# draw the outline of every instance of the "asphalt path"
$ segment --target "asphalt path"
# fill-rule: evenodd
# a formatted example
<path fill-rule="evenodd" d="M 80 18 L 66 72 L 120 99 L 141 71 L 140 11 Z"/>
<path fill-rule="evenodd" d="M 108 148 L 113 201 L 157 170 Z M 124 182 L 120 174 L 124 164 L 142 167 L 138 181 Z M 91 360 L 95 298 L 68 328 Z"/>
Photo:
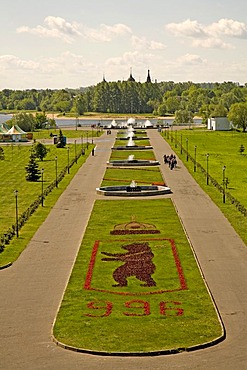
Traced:
<path fill-rule="evenodd" d="M 0 369 L 32 369 L 66 370 L 72 369 L 95 370 L 125 370 L 141 369 L 145 370 L 182 369 L 205 369 L 243 370 L 247 368 L 247 248 L 220 211 L 196 183 L 179 160 L 177 168 L 171 171 L 162 161 L 163 154 L 172 154 L 171 149 L 156 130 L 149 130 L 149 136 L 157 158 L 161 163 L 160 167 L 166 182 L 173 192 L 171 196 L 179 216 L 190 241 L 206 282 L 215 301 L 226 330 L 226 339 L 217 345 L 206 349 L 172 355 L 152 357 L 123 357 L 97 356 L 73 352 L 59 347 L 51 341 L 52 325 L 61 301 L 96 198 L 101 198 L 94 189 L 100 185 L 116 134 L 106 135 L 95 140 L 97 144 L 95 156 L 90 156 L 61 196 L 45 221 L 40 227 L 21 256 L 10 268 L 0 271 Z"/>

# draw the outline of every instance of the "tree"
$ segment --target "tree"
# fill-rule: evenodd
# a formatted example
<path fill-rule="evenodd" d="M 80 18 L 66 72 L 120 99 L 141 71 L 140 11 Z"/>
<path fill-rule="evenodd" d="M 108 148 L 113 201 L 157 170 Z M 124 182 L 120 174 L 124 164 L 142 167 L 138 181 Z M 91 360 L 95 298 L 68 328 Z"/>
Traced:
<path fill-rule="evenodd" d="M 235 126 L 243 129 L 243 133 L 246 130 L 247 126 L 247 103 L 236 103 L 231 106 L 228 116 L 229 119 L 234 125 Z"/>
<path fill-rule="evenodd" d="M 59 135 L 58 142 L 56 146 L 58 147 L 56 148 L 64 148 L 66 144 L 65 143 L 63 134 L 61 128 L 59 131 Z"/>
<path fill-rule="evenodd" d="M 34 146 L 34 151 L 35 157 L 41 160 L 42 162 L 43 160 L 46 156 L 48 152 L 49 151 L 45 145 L 39 142 Z"/>
<path fill-rule="evenodd" d="M 35 118 L 36 122 L 35 127 L 37 129 L 41 129 L 45 127 L 45 123 L 49 122 L 48 121 L 48 119 L 45 113 L 44 112 L 42 113 L 36 113 Z"/>
<path fill-rule="evenodd" d="M 242 155 L 245 150 L 245 148 L 243 144 L 242 143 L 239 149 L 240 154 Z"/>
<path fill-rule="evenodd" d="M 27 132 L 29 131 L 33 131 L 33 129 L 35 126 L 35 119 L 33 115 L 32 114 L 20 113 L 15 115 L 14 116 L 10 121 L 11 124 L 13 125 L 17 125 L 23 130 Z"/>
<path fill-rule="evenodd" d="M 36 158 L 34 152 L 32 151 L 30 155 L 29 162 L 27 166 L 25 167 L 26 171 L 26 180 L 29 181 L 36 182 L 40 179 L 41 175 L 41 171 L 39 170 L 38 165 L 36 161 Z"/>
<path fill-rule="evenodd" d="M 4 160 L 5 158 L 4 151 L 2 147 L 0 147 L 0 160 Z"/>

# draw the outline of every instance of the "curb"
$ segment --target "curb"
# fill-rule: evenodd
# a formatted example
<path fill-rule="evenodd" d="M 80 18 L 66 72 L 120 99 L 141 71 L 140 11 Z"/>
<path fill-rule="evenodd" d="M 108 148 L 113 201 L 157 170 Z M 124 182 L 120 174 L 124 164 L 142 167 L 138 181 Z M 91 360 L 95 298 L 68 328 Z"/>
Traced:
<path fill-rule="evenodd" d="M 55 338 L 53 334 L 52 334 L 51 338 L 54 343 L 58 346 L 64 349 L 80 353 L 95 355 L 99 356 L 124 357 L 152 357 L 166 355 L 171 355 L 178 354 L 184 352 L 192 352 L 194 351 L 208 348 L 218 344 L 226 339 L 226 334 L 225 329 L 221 336 L 209 342 L 204 343 L 197 345 L 185 348 L 179 348 L 163 350 L 147 352 L 110 352 L 93 350 L 85 349 L 67 345 L 59 341 Z"/>
<path fill-rule="evenodd" d="M 6 269 L 7 268 L 11 266 L 12 266 L 12 262 L 7 263 L 6 265 L 0 266 L 0 270 Z"/>

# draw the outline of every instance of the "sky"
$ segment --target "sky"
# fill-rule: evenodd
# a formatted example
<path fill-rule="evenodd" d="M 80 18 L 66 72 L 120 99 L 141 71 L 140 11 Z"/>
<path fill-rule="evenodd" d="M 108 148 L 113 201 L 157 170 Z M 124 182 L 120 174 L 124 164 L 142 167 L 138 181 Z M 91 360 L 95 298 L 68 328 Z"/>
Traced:
<path fill-rule="evenodd" d="M 99 83 L 104 78 L 109 81 L 127 80 L 131 71 L 136 81 L 145 82 L 149 69 L 152 81 L 197 82 L 216 82 L 233 81 L 244 85 L 247 81 L 247 0 L 152 0 L 44 0 L 40 1 L 30 0 L 7 0 L 0 3 L 1 20 L 0 43 L 0 89 L 54 89 L 87 87 Z"/>

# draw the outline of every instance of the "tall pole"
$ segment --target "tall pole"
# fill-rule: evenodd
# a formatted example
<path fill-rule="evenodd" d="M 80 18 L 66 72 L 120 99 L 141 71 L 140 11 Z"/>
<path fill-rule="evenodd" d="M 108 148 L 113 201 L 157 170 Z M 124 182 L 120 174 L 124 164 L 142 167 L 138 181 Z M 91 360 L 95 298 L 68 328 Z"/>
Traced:
<path fill-rule="evenodd" d="M 188 161 L 188 138 L 186 138 L 186 161 Z"/>
<path fill-rule="evenodd" d="M 206 156 L 206 183 L 208 186 L 209 182 L 209 178 L 208 167 L 209 153 L 207 153 Z"/>
<path fill-rule="evenodd" d="M 225 203 L 226 193 L 225 195 L 226 191 L 226 181 L 225 174 L 226 166 L 223 166 L 222 170 L 223 172 L 223 203 Z"/>
<path fill-rule="evenodd" d="M 15 190 L 15 209 L 16 213 L 15 211 L 16 215 L 16 234 L 17 238 L 19 237 L 19 233 L 18 218 L 18 190 Z"/>
<path fill-rule="evenodd" d="M 70 150 L 68 146 L 67 148 L 67 154 L 68 166 L 68 170 L 67 168 L 68 175 L 70 173 L 70 169 L 69 164 L 70 166 L 70 159 L 69 152 Z"/>
<path fill-rule="evenodd" d="M 177 148 L 177 130 L 175 130 L 175 148 Z"/>
<path fill-rule="evenodd" d="M 87 140 L 86 143 L 86 147 L 88 150 L 88 131 L 86 131 Z"/>
<path fill-rule="evenodd" d="M 77 142 L 75 139 L 75 161 L 77 165 L 77 150 L 76 146 Z"/>
<path fill-rule="evenodd" d="M 182 148 L 182 132 L 181 135 L 181 140 L 180 153 L 182 154 L 183 153 Z"/>
<path fill-rule="evenodd" d="M 44 174 L 44 170 L 42 167 L 41 172 L 41 204 L 43 208 L 44 204 L 44 191 L 43 187 L 44 177 L 43 178 Z"/>
<path fill-rule="evenodd" d="M 194 151 L 194 172 L 196 172 L 196 151 L 197 147 L 195 144 Z"/>
<path fill-rule="evenodd" d="M 58 159 L 56 155 L 55 157 L 55 183 L 57 188 L 58 186 L 58 174 L 57 161 Z"/>
<path fill-rule="evenodd" d="M 92 127 L 92 145 L 93 143 L 93 125 Z"/>

